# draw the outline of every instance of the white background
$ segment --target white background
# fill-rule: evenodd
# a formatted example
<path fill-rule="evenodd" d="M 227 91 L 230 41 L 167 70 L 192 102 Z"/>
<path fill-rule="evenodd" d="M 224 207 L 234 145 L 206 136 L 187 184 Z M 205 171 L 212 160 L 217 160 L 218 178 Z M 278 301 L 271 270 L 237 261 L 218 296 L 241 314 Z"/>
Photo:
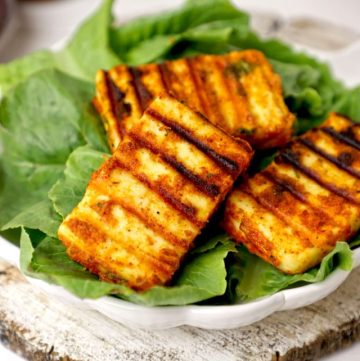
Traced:
<path fill-rule="evenodd" d="M 58 0 L 56 1 L 42 1 L 23 4 L 18 9 L 18 23 L 12 39 L 8 44 L 5 51 L 0 48 L 0 63 L 35 49 L 50 46 L 71 32 L 79 21 L 88 15 L 97 7 L 101 0 Z M 273 11 L 285 17 L 296 17 L 304 15 L 321 18 L 340 25 L 345 25 L 360 30 L 360 0 L 304 0 L 298 1 L 292 0 L 237 0 L 236 2 L 244 9 L 251 10 Z M 141 14 L 175 6 L 181 3 L 181 0 L 118 0 L 116 7 L 116 14 L 122 18 L 132 17 L 136 14 Z M 360 361 L 360 342 L 351 347 L 328 357 L 323 358 L 322 361 Z M 0 361 L 20 361 L 19 357 L 10 352 L 0 344 Z M 360 82 L 360 65 L 350 71 L 356 81 Z M 341 312 L 341 310 L 334 310 L 334 312 Z"/>

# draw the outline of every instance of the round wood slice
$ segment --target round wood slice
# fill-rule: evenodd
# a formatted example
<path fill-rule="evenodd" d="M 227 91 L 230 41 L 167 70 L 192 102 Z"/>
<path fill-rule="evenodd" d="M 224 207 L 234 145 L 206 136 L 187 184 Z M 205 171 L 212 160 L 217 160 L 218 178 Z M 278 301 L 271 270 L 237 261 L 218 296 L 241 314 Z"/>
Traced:
<path fill-rule="evenodd" d="M 90 309 L 79 309 L 74 306 L 70 306 L 48 296 L 27 282 L 17 269 L 0 260 L 0 340 L 14 350 L 30 360 L 43 360 L 140 361 L 189 361 L 218 361 L 242 360 L 251 361 L 301 361 L 314 360 L 320 356 L 343 347 L 358 339 L 360 334 L 360 268 L 354 271 L 343 286 L 326 299 L 305 308 L 277 313 L 255 324 L 241 329 L 217 331 L 211 331 L 188 327 L 183 327 L 160 331 L 129 329 L 113 321 Z"/>

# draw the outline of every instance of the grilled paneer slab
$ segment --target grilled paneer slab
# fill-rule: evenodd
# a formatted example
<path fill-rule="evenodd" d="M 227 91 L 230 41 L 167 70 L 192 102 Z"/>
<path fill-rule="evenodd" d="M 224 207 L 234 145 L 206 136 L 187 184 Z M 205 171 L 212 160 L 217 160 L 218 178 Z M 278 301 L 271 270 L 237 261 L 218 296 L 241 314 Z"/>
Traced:
<path fill-rule="evenodd" d="M 219 56 L 207 55 L 165 62 L 161 64 L 151 64 L 135 67 L 130 67 L 123 65 L 115 67 L 108 72 L 98 71 L 96 81 L 96 96 L 94 103 L 102 117 L 108 136 L 109 144 L 114 153 L 123 135 L 133 122 L 140 118 L 143 112 L 151 100 L 164 92 L 171 93 L 175 97 L 206 116 L 211 122 L 233 136 L 245 139 L 257 148 L 268 148 L 284 145 L 290 138 L 294 121 L 294 117 L 287 108 L 282 97 L 282 93 L 280 77 L 274 73 L 271 66 L 262 53 L 254 50 L 248 50 Z"/>
<path fill-rule="evenodd" d="M 83 199 L 61 225 L 58 234 L 60 239 L 67 248 L 68 255 L 104 280 L 123 283 L 136 290 L 145 290 L 153 286 L 166 284 L 172 277 L 194 240 L 233 185 L 234 180 L 247 168 L 252 155 L 251 147 L 243 140 L 234 139 L 215 127 L 200 115 L 170 96 L 165 95 L 154 100 L 147 109 L 142 117 L 134 120 L 115 153 L 93 174 Z"/>
<path fill-rule="evenodd" d="M 225 230 L 236 240 L 242 243 L 252 252 L 286 273 L 294 274 L 303 272 L 319 263 L 322 259 L 335 245 L 337 241 L 348 240 L 360 227 L 360 124 L 355 124 L 351 121 L 337 114 L 331 114 L 328 120 L 319 128 L 312 130 L 298 138 L 282 151 L 277 159 L 267 168 L 241 184 L 230 196 L 227 201 L 223 223 Z"/>

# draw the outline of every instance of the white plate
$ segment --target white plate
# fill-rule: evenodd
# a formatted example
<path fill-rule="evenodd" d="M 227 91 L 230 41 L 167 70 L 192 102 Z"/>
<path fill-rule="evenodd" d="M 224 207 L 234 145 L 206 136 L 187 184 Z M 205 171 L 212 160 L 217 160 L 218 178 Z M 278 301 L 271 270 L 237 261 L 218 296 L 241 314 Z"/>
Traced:
<path fill-rule="evenodd" d="M 306 306 L 322 299 L 330 294 L 344 282 L 350 273 L 338 269 L 322 282 L 281 291 L 271 296 L 247 303 L 222 306 L 202 306 L 194 305 L 178 307 L 174 306 L 162 307 L 145 307 L 111 297 L 106 297 L 96 300 L 82 300 L 74 296 L 61 287 L 49 284 L 36 279 L 28 278 L 30 282 L 39 287 L 46 293 L 51 295 L 68 303 L 74 304 L 78 307 L 95 309 L 114 320 L 131 327 L 137 328 L 162 329 L 185 325 L 189 325 L 207 329 L 228 329 L 246 326 L 262 319 L 277 311 L 288 310 Z M 321 56 L 332 63 L 334 69 L 338 74 L 346 63 L 346 69 L 353 68 L 360 57 L 358 46 L 355 51 L 345 54 L 339 54 L 332 59 L 328 56 Z M 0 256 L 18 267 L 19 250 L 0 236 Z M 353 251 L 354 257 L 354 267 L 360 266 L 360 249 Z M 354 83 L 354 76 L 343 76 L 345 82 Z M 348 61 L 353 62 L 348 68 Z M 59 44 L 55 47 L 59 49 Z M 352 53 L 357 53 L 355 57 Z M 360 79 L 355 80 L 360 83 Z"/>
<path fill-rule="evenodd" d="M 222 306 L 202 306 L 194 305 L 184 306 L 150 307 L 141 306 L 112 297 L 106 297 L 96 300 L 82 300 L 74 296 L 61 287 L 28 277 L 29 282 L 39 287 L 45 292 L 65 302 L 84 308 L 90 307 L 97 310 L 112 319 L 133 328 L 163 329 L 185 325 L 189 325 L 206 329 L 225 329 L 236 328 L 249 325 L 266 317 L 277 311 L 288 310 L 306 306 L 318 301 L 327 296 L 339 287 L 351 273 L 338 269 L 322 282 L 311 284 L 304 286 L 281 291 L 271 296 L 247 303 Z M 0 237 L 1 256 L 18 267 L 19 250 L 4 239 Z M 360 266 L 360 249 L 353 251 L 354 259 L 354 268 Z"/>

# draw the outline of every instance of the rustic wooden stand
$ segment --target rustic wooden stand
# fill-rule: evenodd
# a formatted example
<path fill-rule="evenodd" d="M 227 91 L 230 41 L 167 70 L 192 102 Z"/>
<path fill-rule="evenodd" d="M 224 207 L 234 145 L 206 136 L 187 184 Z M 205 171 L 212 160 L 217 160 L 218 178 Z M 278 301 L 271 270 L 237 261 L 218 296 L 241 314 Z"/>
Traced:
<path fill-rule="evenodd" d="M 0 260 L 0 340 L 14 350 L 30 360 L 60 360 L 123 361 L 127 360 L 142 361 L 228 361 L 232 360 L 249 361 L 301 361 L 314 360 L 320 356 L 343 347 L 360 338 L 360 268 L 354 271 L 343 286 L 327 298 L 313 305 L 297 310 L 277 313 L 256 324 L 236 330 L 210 331 L 189 327 L 184 327 L 161 331 L 131 330 L 91 310 L 81 310 L 73 306 L 66 305 L 55 299 L 49 297 L 27 282 L 17 269 Z"/>

